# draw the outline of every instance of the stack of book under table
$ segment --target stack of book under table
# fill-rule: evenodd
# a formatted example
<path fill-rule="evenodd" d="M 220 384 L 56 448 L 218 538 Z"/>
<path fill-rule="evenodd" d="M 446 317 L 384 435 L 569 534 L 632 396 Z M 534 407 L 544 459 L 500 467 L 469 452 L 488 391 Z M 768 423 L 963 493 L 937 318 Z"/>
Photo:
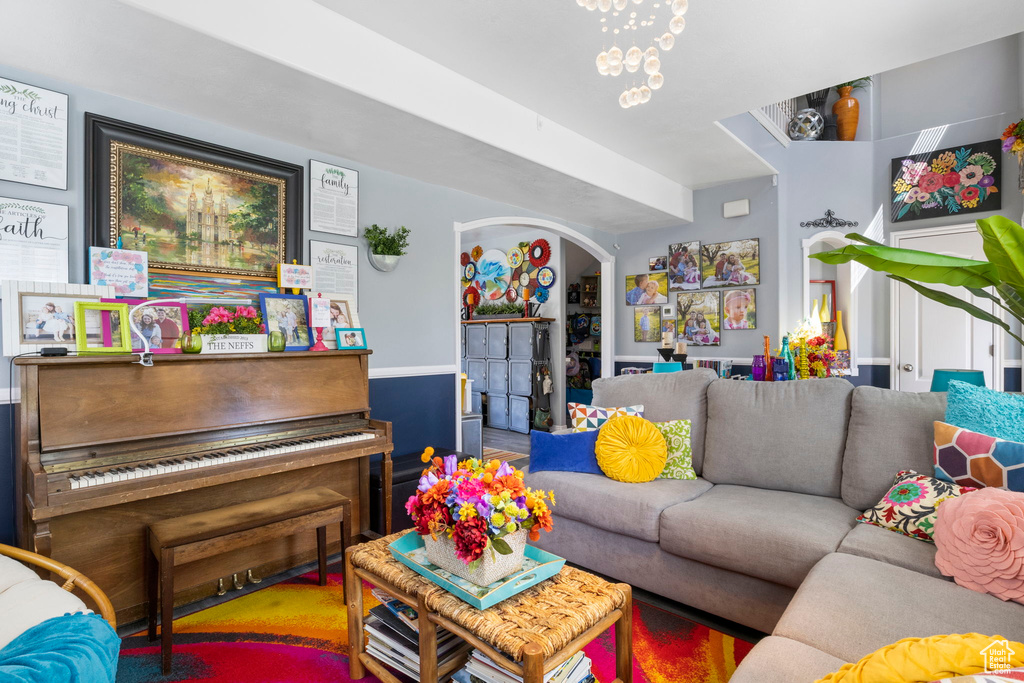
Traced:
<path fill-rule="evenodd" d="M 479 650 L 473 650 L 466 667 L 454 674 L 452 679 L 457 683 L 522 683 L 523 679 L 501 668 Z M 592 683 L 596 680 L 591 672 L 592 661 L 581 651 L 575 654 L 560 666 L 544 676 L 545 683 Z"/>
<path fill-rule="evenodd" d="M 371 609 L 369 615 L 364 621 L 364 631 L 368 637 L 367 651 L 383 663 L 415 680 L 419 680 L 419 646 L 418 623 L 416 611 L 382 591 L 372 590 L 373 594 L 383 603 Z M 442 668 L 451 661 L 466 654 L 470 650 L 470 645 L 447 630 L 437 628 L 438 667 Z"/>

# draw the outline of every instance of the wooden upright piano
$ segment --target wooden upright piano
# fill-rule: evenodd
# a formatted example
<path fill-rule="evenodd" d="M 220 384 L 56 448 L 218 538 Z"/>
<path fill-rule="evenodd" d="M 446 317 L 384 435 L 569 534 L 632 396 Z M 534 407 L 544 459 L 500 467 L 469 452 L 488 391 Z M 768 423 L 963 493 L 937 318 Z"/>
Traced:
<path fill-rule="evenodd" d="M 369 419 L 368 350 L 217 355 L 157 355 L 151 368 L 140 366 L 130 355 L 15 359 L 22 375 L 17 457 L 18 544 L 75 567 L 97 583 L 112 600 L 120 623 L 145 615 L 144 569 L 146 528 L 154 521 L 317 486 L 327 486 L 352 499 L 353 533 L 369 530 L 369 457 L 380 454 L 389 493 L 392 444 L 391 423 Z M 177 605 L 214 594 L 217 580 L 248 569 L 267 575 L 314 559 L 315 534 L 295 535 L 184 566 L 175 576 Z M 331 529 L 330 553 L 340 549 L 339 529 Z M 389 531 L 391 500 L 384 504 L 385 526 Z"/>

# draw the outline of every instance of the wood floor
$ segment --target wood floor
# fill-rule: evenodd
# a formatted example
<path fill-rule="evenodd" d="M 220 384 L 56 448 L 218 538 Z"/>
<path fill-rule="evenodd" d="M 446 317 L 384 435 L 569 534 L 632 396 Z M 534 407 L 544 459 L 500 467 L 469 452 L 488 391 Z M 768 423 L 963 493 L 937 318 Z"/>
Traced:
<path fill-rule="evenodd" d="M 530 454 L 530 435 L 511 431 L 490 428 L 485 426 L 483 429 L 483 446 L 517 453 Z"/>

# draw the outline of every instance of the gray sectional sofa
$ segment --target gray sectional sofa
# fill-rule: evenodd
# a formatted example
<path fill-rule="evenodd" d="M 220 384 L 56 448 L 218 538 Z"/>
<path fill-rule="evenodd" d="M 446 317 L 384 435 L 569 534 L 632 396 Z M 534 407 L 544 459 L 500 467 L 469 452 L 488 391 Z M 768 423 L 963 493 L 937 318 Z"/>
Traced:
<path fill-rule="evenodd" d="M 1024 606 L 958 587 L 934 568 L 934 545 L 854 521 L 862 511 L 878 502 L 901 469 L 932 473 L 933 421 L 944 419 L 945 394 L 912 394 L 853 385 L 841 379 L 770 383 L 721 380 L 710 370 L 607 378 L 594 382 L 594 403 L 606 407 L 643 404 L 650 420 L 690 419 L 696 481 L 658 480 L 641 484 L 623 484 L 600 475 L 556 472 L 529 472 L 527 485 L 556 491 L 555 528 L 537 544 L 581 566 L 769 634 L 740 665 L 733 682 L 810 681 L 904 637 L 980 631 L 1024 642 Z"/>

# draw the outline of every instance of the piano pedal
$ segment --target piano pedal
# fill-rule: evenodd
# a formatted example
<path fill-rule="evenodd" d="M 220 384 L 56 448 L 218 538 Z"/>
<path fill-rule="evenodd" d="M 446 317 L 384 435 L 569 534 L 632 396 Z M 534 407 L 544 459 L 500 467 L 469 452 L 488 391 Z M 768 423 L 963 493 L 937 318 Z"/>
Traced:
<path fill-rule="evenodd" d="M 241 581 L 238 577 L 238 573 L 232 575 L 234 590 L 241 590 L 244 586 L 244 577 Z"/>
<path fill-rule="evenodd" d="M 218 596 L 222 596 L 226 594 L 227 590 L 225 586 L 224 579 L 220 578 L 218 581 L 218 585 L 216 595 Z"/>
<path fill-rule="evenodd" d="M 255 577 L 252 569 L 248 569 L 246 573 L 246 578 L 248 582 L 253 584 L 257 584 L 261 583 L 262 579 Z"/>

